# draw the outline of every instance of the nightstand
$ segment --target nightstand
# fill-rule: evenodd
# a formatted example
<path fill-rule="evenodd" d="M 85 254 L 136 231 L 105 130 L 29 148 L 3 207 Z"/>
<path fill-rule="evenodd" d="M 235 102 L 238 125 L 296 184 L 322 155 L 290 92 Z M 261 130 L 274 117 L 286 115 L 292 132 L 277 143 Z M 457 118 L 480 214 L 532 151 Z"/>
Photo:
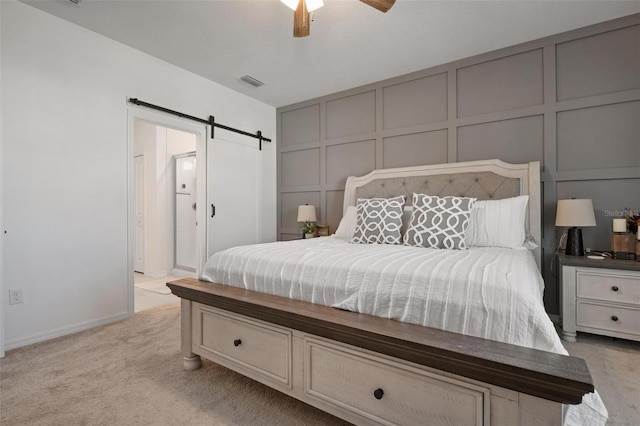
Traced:
<path fill-rule="evenodd" d="M 568 256 L 560 253 L 559 262 L 561 270 L 560 287 L 560 301 L 562 324 L 562 339 L 569 342 L 575 342 L 578 331 L 640 341 L 640 262 L 608 259 L 596 260 L 581 256 Z"/>

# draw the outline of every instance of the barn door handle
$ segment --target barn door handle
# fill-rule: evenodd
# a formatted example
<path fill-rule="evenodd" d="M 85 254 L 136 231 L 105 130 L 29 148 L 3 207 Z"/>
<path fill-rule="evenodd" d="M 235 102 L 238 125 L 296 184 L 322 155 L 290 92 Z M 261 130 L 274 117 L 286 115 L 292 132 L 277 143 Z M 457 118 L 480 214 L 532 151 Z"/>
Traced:
<path fill-rule="evenodd" d="M 215 215 L 215 211 L 216 211 L 215 205 L 211 204 L 212 211 L 211 215 L 212 219 Z"/>

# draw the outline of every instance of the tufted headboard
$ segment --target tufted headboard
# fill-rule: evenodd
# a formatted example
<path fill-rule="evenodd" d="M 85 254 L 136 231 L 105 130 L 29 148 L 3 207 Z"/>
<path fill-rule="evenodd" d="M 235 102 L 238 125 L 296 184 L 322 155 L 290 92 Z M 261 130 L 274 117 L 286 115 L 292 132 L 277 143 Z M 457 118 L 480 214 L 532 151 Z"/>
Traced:
<path fill-rule="evenodd" d="M 346 183 L 343 208 L 343 214 L 348 207 L 356 204 L 358 198 L 372 198 L 376 197 L 387 198 L 400 195 L 407 195 L 407 205 L 411 204 L 413 193 L 443 196 L 460 196 L 473 197 L 481 200 L 500 199 L 529 194 L 529 202 L 525 226 L 528 234 L 534 238 L 536 244 L 540 245 L 541 237 L 540 172 L 540 162 L 533 162 L 521 164 L 510 164 L 495 159 L 478 161 L 375 170 L 364 176 L 348 178 Z M 541 263 L 541 251 L 539 246 L 533 253 L 540 269 Z"/>
<path fill-rule="evenodd" d="M 356 188 L 356 199 L 380 197 L 385 198 L 400 195 L 407 195 L 407 205 L 411 205 L 413 193 L 418 193 L 442 196 L 472 197 L 482 200 L 509 198 L 520 194 L 520 179 L 506 177 L 490 172 L 468 172 L 453 175 L 449 174 L 441 174 L 429 176 L 413 176 L 381 179 L 373 181 Z"/>

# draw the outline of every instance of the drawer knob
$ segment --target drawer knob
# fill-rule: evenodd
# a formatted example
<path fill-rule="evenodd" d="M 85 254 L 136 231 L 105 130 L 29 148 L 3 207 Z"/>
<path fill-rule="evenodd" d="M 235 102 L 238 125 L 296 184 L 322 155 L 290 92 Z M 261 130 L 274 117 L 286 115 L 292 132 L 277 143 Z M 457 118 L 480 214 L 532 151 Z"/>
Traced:
<path fill-rule="evenodd" d="M 619 288 L 617 286 L 613 286 L 612 288 L 611 286 L 611 290 L 615 292 L 619 291 Z"/>
<path fill-rule="evenodd" d="M 614 315 L 614 316 L 611 317 L 611 320 L 615 322 L 619 321 L 618 320 L 618 317 Z"/>
<path fill-rule="evenodd" d="M 241 339 L 235 339 L 233 342 L 234 346 L 236 347 L 240 345 L 241 345 L 242 342 Z"/>
<path fill-rule="evenodd" d="M 382 399 L 384 393 L 383 389 L 379 388 L 374 391 L 374 397 L 378 400 Z"/>

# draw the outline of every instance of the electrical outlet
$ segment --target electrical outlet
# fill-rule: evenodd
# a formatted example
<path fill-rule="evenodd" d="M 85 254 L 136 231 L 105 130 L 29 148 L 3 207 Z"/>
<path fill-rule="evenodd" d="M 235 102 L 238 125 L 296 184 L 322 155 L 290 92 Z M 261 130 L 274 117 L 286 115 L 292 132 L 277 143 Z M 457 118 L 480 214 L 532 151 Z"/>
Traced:
<path fill-rule="evenodd" d="M 23 303 L 23 290 L 22 288 L 18 288 L 16 289 L 9 289 L 9 303 L 10 305 Z"/>

